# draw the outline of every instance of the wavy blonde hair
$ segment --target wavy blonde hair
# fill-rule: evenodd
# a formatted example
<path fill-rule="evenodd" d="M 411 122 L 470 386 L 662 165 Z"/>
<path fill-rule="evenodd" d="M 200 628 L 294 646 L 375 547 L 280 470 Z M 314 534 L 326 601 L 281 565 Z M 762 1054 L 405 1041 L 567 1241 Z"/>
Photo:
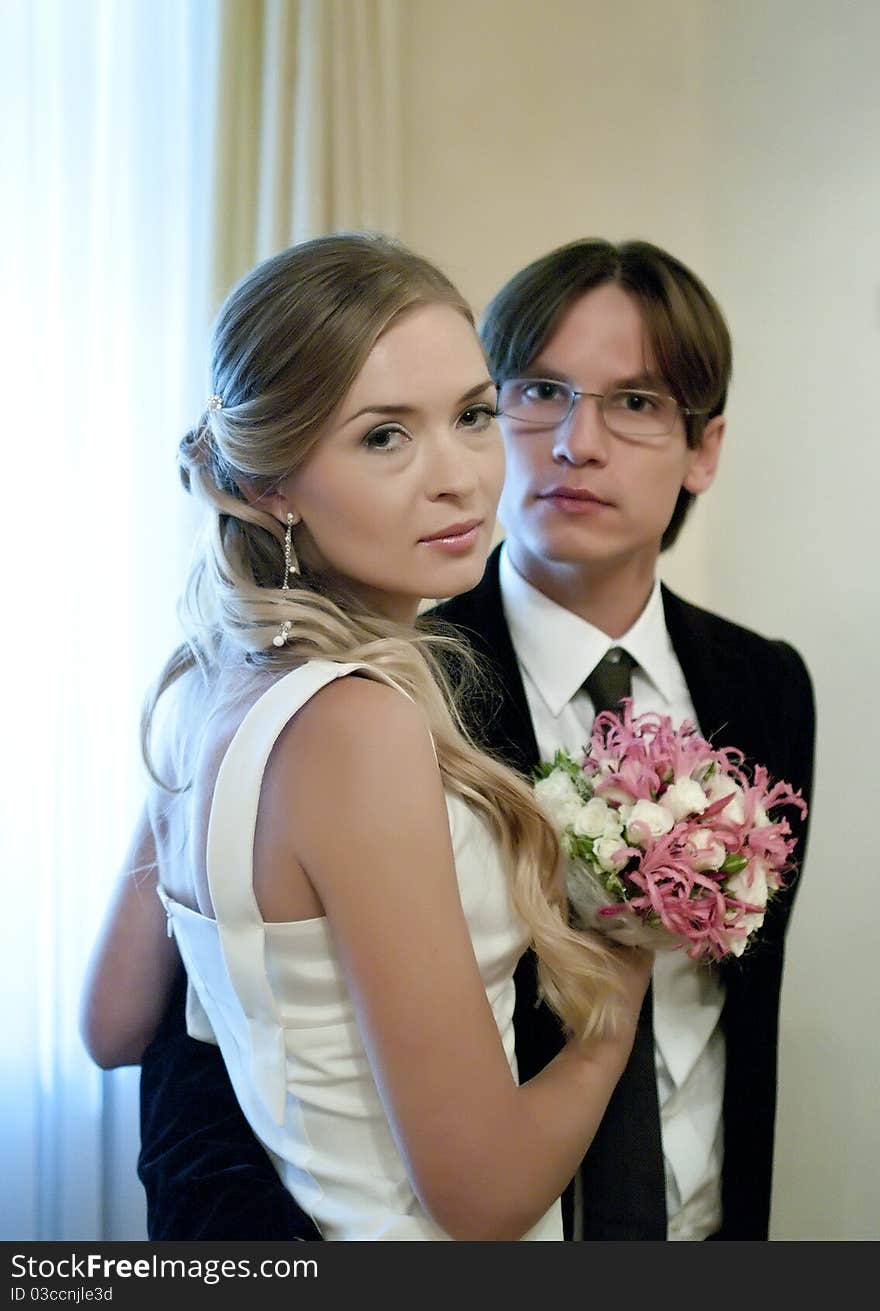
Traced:
<path fill-rule="evenodd" d="M 282 592 L 284 529 L 254 501 L 301 466 L 360 371 L 375 342 L 397 316 L 415 306 L 438 303 L 455 307 L 473 324 L 471 309 L 445 275 L 425 260 L 385 237 L 356 233 L 323 237 L 291 248 L 260 264 L 231 291 L 218 316 L 213 333 L 212 388 L 223 408 L 209 409 L 181 442 L 179 467 L 184 486 L 207 507 L 208 532 L 182 597 L 181 616 L 189 639 L 170 656 L 145 704 L 142 723 L 143 754 L 154 781 L 166 788 L 151 760 L 151 730 L 159 698 L 181 676 L 198 666 L 209 694 L 217 672 L 232 663 L 278 671 L 312 658 L 365 663 L 389 676 L 422 706 L 435 744 L 444 786 L 483 814 L 502 845 L 517 910 L 527 924 L 539 963 L 539 987 L 569 1033 L 585 1037 L 613 1032 L 621 995 L 614 949 L 594 935 L 570 928 L 557 838 L 524 779 L 475 745 L 464 725 L 459 704 L 476 665 L 462 639 L 423 616 L 411 628 L 372 612 L 347 592 L 344 581 L 305 567 L 292 589 Z M 271 642 L 284 620 L 292 625 L 286 645 L 279 649 Z M 177 725 L 178 735 L 195 734 L 202 724 Z"/>

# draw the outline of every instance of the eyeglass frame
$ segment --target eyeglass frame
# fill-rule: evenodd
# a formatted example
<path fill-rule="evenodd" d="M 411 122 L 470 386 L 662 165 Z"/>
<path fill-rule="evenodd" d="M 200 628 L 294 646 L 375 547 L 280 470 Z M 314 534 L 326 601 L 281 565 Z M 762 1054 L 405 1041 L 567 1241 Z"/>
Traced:
<path fill-rule="evenodd" d="M 576 389 L 562 379 L 549 377 L 513 376 L 496 382 L 498 393 L 496 416 L 529 426 L 555 431 L 567 424 L 573 413 L 578 400 L 583 397 L 597 399 L 599 413 L 606 430 L 614 436 L 638 440 L 640 434 L 618 432 L 608 424 L 605 414 L 604 402 L 611 396 L 618 393 L 653 395 L 671 401 L 676 408 L 677 414 L 687 417 L 699 417 L 712 413 L 709 409 L 696 409 L 683 405 L 671 394 L 647 389 L 617 386 L 604 393 L 595 393 Z M 570 391 L 569 407 L 564 416 L 553 423 L 527 419 L 506 413 L 501 407 L 501 397 L 504 386 L 513 383 L 537 383 L 546 382 Z M 651 434 L 658 437 L 667 436 L 674 430 L 675 418 L 669 428 L 662 432 Z"/>

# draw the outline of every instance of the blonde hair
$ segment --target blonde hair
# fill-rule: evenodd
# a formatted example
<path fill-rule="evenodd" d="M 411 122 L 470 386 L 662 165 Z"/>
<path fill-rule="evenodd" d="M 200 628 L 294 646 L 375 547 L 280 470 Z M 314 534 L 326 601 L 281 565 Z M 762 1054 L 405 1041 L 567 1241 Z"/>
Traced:
<path fill-rule="evenodd" d="M 177 679 L 198 665 L 209 691 L 219 668 L 230 663 L 280 670 L 313 658 L 365 663 L 388 675 L 423 707 L 436 749 L 444 785 L 484 815 L 500 842 L 511 877 L 513 902 L 529 929 L 539 963 L 539 987 L 569 1032 L 582 1036 L 610 1033 L 615 1027 L 620 990 L 614 949 L 593 934 L 574 931 L 568 924 L 558 841 L 525 780 L 473 744 L 458 709 L 465 670 L 472 676 L 475 661 L 459 638 L 423 617 L 411 628 L 369 611 L 336 579 L 304 567 L 293 588 L 282 592 L 284 530 L 275 518 L 254 505 L 255 496 L 296 471 L 320 437 L 325 425 L 358 374 L 377 339 L 396 316 L 415 306 L 439 303 L 455 307 L 473 324 L 470 308 L 444 274 L 422 258 L 386 238 L 368 234 L 340 234 L 302 243 L 260 264 L 233 289 L 221 310 L 214 329 L 211 386 L 223 407 L 208 409 L 179 447 L 182 483 L 208 508 L 208 533 L 182 599 L 181 614 L 189 639 L 171 655 L 145 705 L 142 723 L 143 754 L 154 781 L 167 789 L 152 763 L 150 735 L 158 700 Z M 284 620 L 292 625 L 284 648 L 271 642 Z"/>

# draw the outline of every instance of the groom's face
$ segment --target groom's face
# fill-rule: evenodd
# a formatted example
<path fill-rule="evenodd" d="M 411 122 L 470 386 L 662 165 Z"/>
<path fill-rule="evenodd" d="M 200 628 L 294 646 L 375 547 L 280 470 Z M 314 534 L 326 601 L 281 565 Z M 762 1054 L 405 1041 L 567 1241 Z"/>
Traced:
<path fill-rule="evenodd" d="M 522 569 L 531 557 L 539 564 L 607 566 L 630 563 L 652 570 L 681 487 L 698 494 L 712 483 L 724 420 L 711 421 L 699 449 L 687 447 L 683 415 L 679 412 L 669 433 L 648 443 L 618 436 L 608 430 L 596 398 L 580 397 L 566 423 L 556 428 L 528 428 L 512 419 L 500 418 L 508 467 L 499 512 L 516 563 Z M 637 300 L 617 285 L 609 282 L 576 298 L 525 373 L 530 377 L 563 381 L 578 391 L 603 395 L 616 388 L 642 388 L 670 394 L 670 383 L 659 374 Z"/>

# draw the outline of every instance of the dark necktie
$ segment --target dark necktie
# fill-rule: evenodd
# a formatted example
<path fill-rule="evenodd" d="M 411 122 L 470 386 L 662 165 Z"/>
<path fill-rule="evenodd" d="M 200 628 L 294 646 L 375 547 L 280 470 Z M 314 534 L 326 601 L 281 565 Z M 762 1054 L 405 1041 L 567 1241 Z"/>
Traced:
<path fill-rule="evenodd" d="M 653 1011 L 652 990 L 650 985 L 641 1010 L 632 1052 L 581 1168 L 582 1232 L 574 1236 L 586 1240 L 666 1240 L 667 1233 L 664 1166 L 661 1141 L 652 1016 Z M 611 648 L 583 684 L 598 714 L 604 710 L 616 711 L 621 698 L 631 695 L 632 671 L 637 662 L 620 647 Z"/>
<path fill-rule="evenodd" d="M 632 684 L 632 671 L 636 663 L 632 656 L 620 647 L 612 647 L 606 653 L 583 684 L 594 706 L 595 714 L 608 710 L 616 711 L 621 698 L 631 696 Z"/>

